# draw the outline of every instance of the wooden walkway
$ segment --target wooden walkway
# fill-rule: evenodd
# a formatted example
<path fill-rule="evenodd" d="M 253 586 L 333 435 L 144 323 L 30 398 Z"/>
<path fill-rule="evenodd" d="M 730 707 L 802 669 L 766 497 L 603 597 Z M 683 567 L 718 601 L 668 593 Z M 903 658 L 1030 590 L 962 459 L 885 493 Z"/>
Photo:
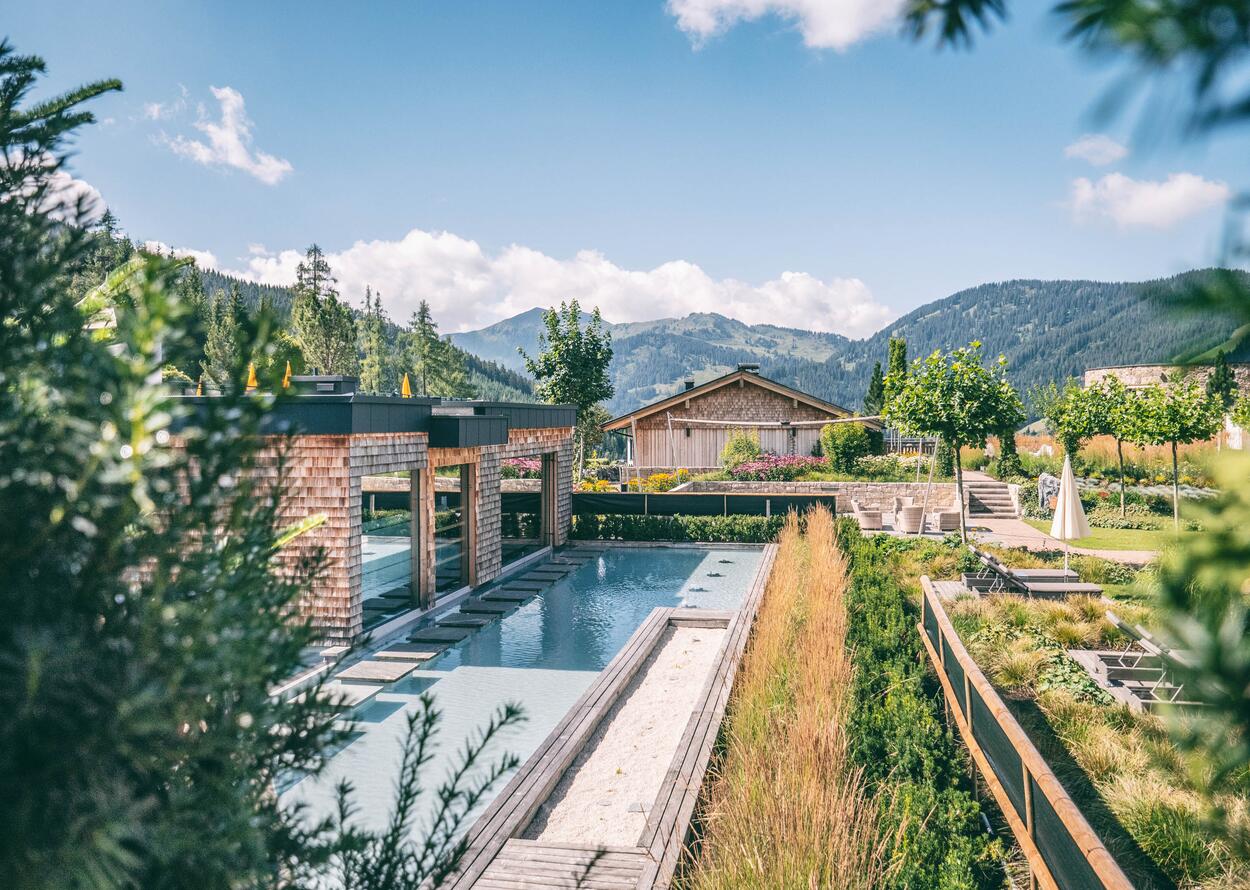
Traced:
<path fill-rule="evenodd" d="M 590 890 L 631 890 L 635 888 L 667 888 L 674 877 L 736 672 L 776 554 L 776 545 L 766 546 L 760 567 L 740 609 L 731 611 L 656 608 L 568 713 L 518 771 L 469 832 L 469 848 L 450 887 L 456 890 L 537 890 L 541 888 L 581 887 Z M 603 847 L 543 843 L 519 838 L 597 728 L 671 625 L 726 627 L 727 631 L 711 672 L 692 711 L 665 779 L 648 813 L 646 827 L 635 847 Z"/>

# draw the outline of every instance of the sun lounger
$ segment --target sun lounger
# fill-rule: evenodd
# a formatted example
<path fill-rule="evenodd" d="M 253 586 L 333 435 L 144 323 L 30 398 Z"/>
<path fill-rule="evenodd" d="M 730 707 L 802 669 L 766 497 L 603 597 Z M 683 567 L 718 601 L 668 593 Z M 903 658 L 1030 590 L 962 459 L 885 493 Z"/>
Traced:
<path fill-rule="evenodd" d="M 1128 648 L 1117 654 L 1117 665 L 1123 668 L 1141 668 L 1143 676 L 1139 678 L 1125 678 L 1120 681 L 1146 707 L 1163 703 L 1193 705 L 1181 698 L 1184 689 L 1183 674 L 1194 667 L 1192 659 L 1184 653 L 1168 647 L 1140 625 L 1130 625 L 1108 609 L 1104 615 L 1114 626 L 1129 638 Z M 1140 653 L 1131 653 L 1134 644 L 1141 649 Z M 1151 677 L 1151 666 L 1156 673 Z"/>
<path fill-rule="evenodd" d="M 982 570 L 969 576 L 972 583 L 968 586 L 991 593 L 1016 593 L 1032 596 L 1055 597 L 1079 594 L 1100 595 L 1104 592 L 1102 586 L 1077 580 L 1074 572 L 1051 569 L 1013 569 L 1006 566 L 990 554 L 969 546 L 971 551 L 982 564 Z"/>

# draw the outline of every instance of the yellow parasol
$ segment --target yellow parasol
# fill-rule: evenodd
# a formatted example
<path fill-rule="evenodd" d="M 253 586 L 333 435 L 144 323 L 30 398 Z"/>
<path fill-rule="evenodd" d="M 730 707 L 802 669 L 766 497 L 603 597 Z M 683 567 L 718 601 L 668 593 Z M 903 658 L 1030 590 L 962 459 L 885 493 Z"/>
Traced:
<path fill-rule="evenodd" d="M 248 378 L 245 389 L 245 392 L 255 391 L 258 387 L 258 382 L 254 365 L 253 363 L 249 363 L 249 369 Z"/>
<path fill-rule="evenodd" d="M 203 388 L 202 375 L 197 384 L 196 396 L 203 396 Z"/>
<path fill-rule="evenodd" d="M 405 373 L 402 381 L 401 392 L 401 396 L 404 398 L 412 398 L 412 391 L 408 374 Z"/>
<path fill-rule="evenodd" d="M 285 374 L 282 383 L 282 388 L 285 389 L 289 388 L 292 374 L 292 369 L 289 359 L 286 363 Z"/>

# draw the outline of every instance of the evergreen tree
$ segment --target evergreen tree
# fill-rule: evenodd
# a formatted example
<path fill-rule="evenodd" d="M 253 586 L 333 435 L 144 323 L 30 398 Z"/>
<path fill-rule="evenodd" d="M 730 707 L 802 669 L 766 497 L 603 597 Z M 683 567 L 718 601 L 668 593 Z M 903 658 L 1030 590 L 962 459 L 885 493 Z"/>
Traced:
<path fill-rule="evenodd" d="M 356 324 L 350 308 L 340 300 L 329 264 L 319 246 L 313 243 L 307 250 L 305 260 L 297 266 L 297 279 L 291 317 L 292 335 L 302 351 L 305 366 L 324 374 L 355 376 L 359 371 Z"/>
<path fill-rule="evenodd" d="M 358 890 L 439 885 L 464 851 L 463 821 L 514 758 L 505 758 L 472 779 L 452 779 L 429 791 L 443 817 L 432 820 L 428 837 L 409 838 L 422 785 L 417 779 L 438 718 L 428 697 L 415 711 L 398 766 L 396 810 L 380 833 L 331 819 L 313 825 L 302 811 L 280 805 L 274 786 L 282 776 L 316 774 L 333 748 L 350 738 L 350 718 L 319 684 L 294 699 L 275 698 L 270 691 L 302 668 L 314 629 L 299 617 L 298 601 L 323 560 L 279 567 L 273 556 L 300 529 L 282 530 L 283 478 L 259 452 L 269 403 L 233 388 L 192 408 L 152 378 L 161 356 L 189 349 L 187 306 L 175 295 L 178 267 L 159 257 L 138 257 L 101 287 L 100 301 L 134 310 L 119 313 L 109 343 L 86 327 L 96 304 L 79 307 L 65 283 L 92 248 L 93 234 L 61 221 L 74 208 L 53 202 L 67 136 L 91 118 L 81 103 L 121 85 L 109 80 L 26 104 L 43 61 L 16 55 L 0 41 L 0 165 L 0 505 L 0 826 L 0 888 L 343 887 Z M 517 721 L 516 709 L 504 709 L 462 751 L 463 772 L 482 762 L 482 743 Z M 263 347 L 249 318 L 240 343 Z M 247 369 L 242 352 L 228 375 L 236 379 Z M 344 791 L 338 813 L 352 813 L 351 793 Z"/>
<path fill-rule="evenodd" d="M 238 287 L 232 287 L 228 295 L 219 290 L 213 297 L 209 311 L 203 358 L 200 369 L 205 381 L 227 390 L 241 383 L 231 377 L 240 365 L 241 347 L 241 326 L 248 318 Z"/>
<path fill-rule="evenodd" d="M 901 381 L 906 375 L 908 371 L 907 343 L 904 338 L 891 335 L 888 341 L 888 352 L 887 357 L 886 380 L 883 384 L 883 393 L 886 400 L 892 395 L 889 380 Z"/>
<path fill-rule="evenodd" d="M 528 371 L 538 381 L 537 392 L 540 398 L 551 404 L 571 404 L 578 408 L 574 447 L 575 478 L 579 478 L 589 443 L 595 440 L 599 431 L 600 413 L 591 410 L 602 401 L 612 397 L 614 390 L 608 371 L 613 354 L 611 336 L 605 329 L 597 306 L 583 330 L 581 323 L 581 308 L 575 299 L 557 309 L 552 308 L 543 313 L 544 332 L 539 335 L 537 356 L 531 357 L 518 347 Z"/>
<path fill-rule="evenodd" d="M 384 335 L 385 327 L 385 318 L 379 294 L 375 300 L 371 287 L 366 285 L 364 314 L 358 319 L 359 351 L 361 355 L 360 390 L 369 393 L 381 393 L 384 388 L 384 375 L 387 364 L 387 346 Z"/>
<path fill-rule="evenodd" d="M 1207 380 L 1206 391 L 1225 414 L 1230 411 L 1236 399 L 1238 391 L 1237 383 L 1233 372 L 1228 363 L 1225 351 L 1221 349 L 1215 355 L 1211 372 Z"/>
<path fill-rule="evenodd" d="M 470 382 L 464 353 L 448 341 L 440 338 L 428 302 L 423 299 L 412 316 L 406 338 L 408 366 L 412 369 L 415 377 L 413 381 L 417 391 L 420 395 L 453 398 L 467 398 L 473 395 L 474 390 Z"/>
<path fill-rule="evenodd" d="M 884 404 L 885 398 L 884 378 L 880 361 L 874 363 L 872 375 L 863 401 L 864 414 L 868 416 L 874 416 L 879 414 Z"/>

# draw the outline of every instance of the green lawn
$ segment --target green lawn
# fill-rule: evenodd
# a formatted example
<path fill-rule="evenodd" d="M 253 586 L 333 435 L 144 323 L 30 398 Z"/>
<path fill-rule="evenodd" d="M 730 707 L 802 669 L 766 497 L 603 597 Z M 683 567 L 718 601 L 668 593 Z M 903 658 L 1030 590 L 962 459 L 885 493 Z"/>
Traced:
<path fill-rule="evenodd" d="M 1160 550 L 1177 540 L 1175 533 L 1171 529 L 1163 530 L 1143 530 L 1091 528 L 1092 536 L 1072 542 L 1073 546 L 1089 549 L 1128 550 Z M 1051 526 L 1050 520 L 1025 519 L 1027 523 L 1048 534 Z"/>

